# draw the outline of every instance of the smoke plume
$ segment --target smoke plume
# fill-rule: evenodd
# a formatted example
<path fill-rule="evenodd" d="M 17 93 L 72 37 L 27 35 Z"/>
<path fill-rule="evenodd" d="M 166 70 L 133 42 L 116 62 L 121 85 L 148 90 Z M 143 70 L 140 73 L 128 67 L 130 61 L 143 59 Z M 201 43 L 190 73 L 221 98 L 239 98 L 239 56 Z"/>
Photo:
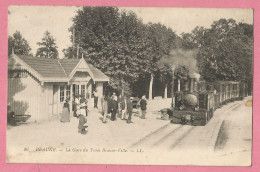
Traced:
<path fill-rule="evenodd" d="M 161 59 L 158 63 L 160 65 L 168 65 L 173 71 L 179 66 L 187 66 L 189 69 L 189 73 L 190 77 L 196 78 L 200 78 L 199 77 L 196 58 L 198 51 L 197 49 L 189 50 L 177 49 L 175 49 L 171 51 L 169 55 L 162 58 Z"/>

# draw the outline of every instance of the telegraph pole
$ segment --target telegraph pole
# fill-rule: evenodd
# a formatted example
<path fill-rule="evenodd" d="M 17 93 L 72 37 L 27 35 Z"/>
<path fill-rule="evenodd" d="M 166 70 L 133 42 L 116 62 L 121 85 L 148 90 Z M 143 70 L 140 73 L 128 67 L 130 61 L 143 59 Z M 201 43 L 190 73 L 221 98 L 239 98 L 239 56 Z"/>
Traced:
<path fill-rule="evenodd" d="M 71 36 L 73 36 L 72 40 L 73 44 L 73 59 L 76 57 L 74 57 L 75 43 L 75 27 L 73 25 L 73 35 Z"/>

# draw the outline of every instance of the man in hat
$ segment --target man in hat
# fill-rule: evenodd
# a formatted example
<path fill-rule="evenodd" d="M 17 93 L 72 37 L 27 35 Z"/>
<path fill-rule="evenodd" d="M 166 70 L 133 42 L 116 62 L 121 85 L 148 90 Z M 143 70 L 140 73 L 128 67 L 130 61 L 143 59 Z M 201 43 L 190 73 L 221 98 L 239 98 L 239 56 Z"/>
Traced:
<path fill-rule="evenodd" d="M 128 124 L 132 123 L 131 118 L 132 117 L 133 103 L 132 104 L 133 100 L 133 97 L 131 97 L 130 100 L 127 101 L 127 107 L 128 117 L 127 122 Z"/>
<path fill-rule="evenodd" d="M 94 94 L 94 108 L 99 108 L 97 107 L 98 99 L 98 94 L 96 89 L 93 94 Z"/>
<path fill-rule="evenodd" d="M 105 95 L 103 101 L 102 107 L 103 113 L 102 111 L 103 115 L 102 113 L 103 117 L 103 123 L 106 123 L 107 122 L 106 118 L 107 120 L 108 108 L 108 100 L 109 102 L 108 97 L 109 96 Z"/>
<path fill-rule="evenodd" d="M 110 104 L 111 108 L 110 106 L 111 110 L 111 114 L 112 112 L 111 116 L 111 120 L 114 121 L 116 120 L 116 113 L 118 108 L 117 97 L 115 96 L 111 101 L 111 106 Z"/>
<path fill-rule="evenodd" d="M 147 103 L 145 95 L 143 95 L 141 101 L 140 102 L 141 114 L 141 118 L 144 119 L 145 119 L 146 112 L 147 108 Z"/>

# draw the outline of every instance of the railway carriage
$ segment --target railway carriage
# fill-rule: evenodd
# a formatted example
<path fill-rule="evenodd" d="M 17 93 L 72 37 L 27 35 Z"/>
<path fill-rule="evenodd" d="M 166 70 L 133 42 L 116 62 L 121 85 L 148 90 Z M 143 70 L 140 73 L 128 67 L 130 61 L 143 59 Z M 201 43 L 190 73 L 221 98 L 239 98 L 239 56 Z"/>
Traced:
<path fill-rule="evenodd" d="M 199 82 L 196 90 L 192 89 L 188 91 L 179 91 L 175 93 L 175 106 L 170 108 L 166 108 L 161 110 L 162 116 L 169 115 L 171 122 L 177 124 L 183 124 L 198 125 L 205 126 L 209 120 L 213 117 L 215 109 L 219 108 L 222 105 L 235 100 L 240 99 L 246 96 L 247 90 L 246 83 L 230 81 L 218 81 L 214 82 Z"/>

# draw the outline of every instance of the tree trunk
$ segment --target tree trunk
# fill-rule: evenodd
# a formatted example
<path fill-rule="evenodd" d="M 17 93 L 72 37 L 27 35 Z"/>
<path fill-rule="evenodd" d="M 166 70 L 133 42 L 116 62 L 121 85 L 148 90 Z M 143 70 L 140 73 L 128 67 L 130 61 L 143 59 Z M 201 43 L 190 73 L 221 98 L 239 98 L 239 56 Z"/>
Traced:
<path fill-rule="evenodd" d="M 121 93 L 122 97 L 125 96 L 125 84 L 121 81 L 122 88 Z"/>
<path fill-rule="evenodd" d="M 153 88 L 152 90 L 153 86 L 153 83 L 154 77 L 152 73 L 151 76 L 149 88 L 149 99 L 152 99 L 152 94 Z"/>
<path fill-rule="evenodd" d="M 173 101 L 174 93 L 174 77 L 173 77 L 172 81 L 171 85 L 172 83 L 171 96 L 172 100 L 171 105 L 171 107 L 174 107 L 174 99 Z"/>
<path fill-rule="evenodd" d="M 180 87 L 181 83 L 180 85 L 180 79 L 178 79 L 178 91 L 180 91 Z"/>
<path fill-rule="evenodd" d="M 167 88 L 168 84 L 165 85 L 164 98 L 167 98 Z"/>

